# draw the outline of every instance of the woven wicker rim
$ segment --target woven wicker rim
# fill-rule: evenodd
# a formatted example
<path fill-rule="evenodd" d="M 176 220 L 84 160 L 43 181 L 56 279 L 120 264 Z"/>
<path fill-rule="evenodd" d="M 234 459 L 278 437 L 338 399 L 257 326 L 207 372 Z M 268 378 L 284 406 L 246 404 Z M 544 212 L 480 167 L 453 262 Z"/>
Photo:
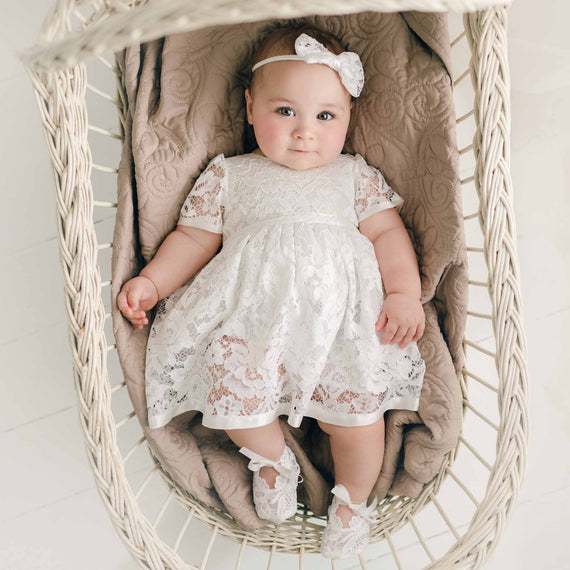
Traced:
<path fill-rule="evenodd" d="M 274 18 L 290 18 L 310 15 L 345 14 L 368 11 L 389 12 L 412 10 L 431 12 L 457 11 L 466 12 L 510 4 L 511 0 L 350 0 L 312 0 L 308 2 L 301 0 L 290 0 L 283 2 L 272 0 L 249 0 L 240 2 L 233 0 L 210 0 L 206 2 L 189 2 L 185 0 L 166 0 L 150 3 L 144 0 L 93 0 L 94 10 L 86 22 L 87 26 L 80 29 L 70 29 L 69 18 L 84 3 L 80 0 L 59 0 L 55 10 L 46 18 L 38 42 L 33 48 L 22 54 L 22 58 L 29 69 L 37 72 L 69 68 L 91 57 L 124 49 L 128 44 L 145 42 L 168 35 L 215 25 L 234 24 Z"/>

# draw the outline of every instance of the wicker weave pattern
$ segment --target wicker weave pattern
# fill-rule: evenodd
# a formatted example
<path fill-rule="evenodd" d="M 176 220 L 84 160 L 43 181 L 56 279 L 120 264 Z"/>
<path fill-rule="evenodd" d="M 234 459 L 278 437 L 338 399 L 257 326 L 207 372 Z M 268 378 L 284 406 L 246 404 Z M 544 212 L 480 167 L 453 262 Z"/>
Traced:
<path fill-rule="evenodd" d="M 309 2 L 301 0 L 291 0 L 284 2 L 261 0 L 248 0 L 242 3 L 231 0 L 210 0 L 206 2 L 189 2 L 185 0 L 171 0 L 147 4 L 146 0 L 95 0 L 90 3 L 93 11 L 88 18 L 80 18 L 84 25 L 74 29 L 70 25 L 70 17 L 84 2 L 80 0 L 59 0 L 56 10 L 45 22 L 38 44 L 25 55 L 28 66 L 38 71 L 54 70 L 74 66 L 90 57 L 121 49 L 130 43 L 141 43 L 167 35 L 214 25 L 230 24 L 274 18 L 289 18 L 305 16 L 311 14 L 344 14 L 367 11 L 390 12 L 410 10 L 429 11 L 433 12 L 454 10 L 460 12 L 478 10 L 492 6 L 509 4 L 510 0 L 390 0 L 316 0 Z"/>
<path fill-rule="evenodd" d="M 135 556 L 141 560 L 153 561 L 153 567 L 184 568 L 183 560 L 161 545 L 161 541 L 139 509 L 136 499 L 126 481 L 123 462 L 117 448 L 116 427 L 111 409 L 111 397 L 106 364 L 107 344 L 103 329 L 105 314 L 101 293 L 102 286 L 97 260 L 97 244 L 93 219 L 93 193 L 90 179 L 92 163 L 87 137 L 88 125 L 85 105 L 86 75 L 85 67 L 81 65 L 65 71 L 32 76 L 54 170 L 57 199 L 57 214 L 60 255 L 65 282 L 65 303 L 68 319 L 76 389 L 79 401 L 80 416 L 88 451 L 88 457 L 96 478 L 98 491 L 115 525 Z"/>
<path fill-rule="evenodd" d="M 216 23 L 319 13 L 338 13 L 373 9 L 387 11 L 406 8 L 441 9 L 469 9 L 496 2 L 458 1 L 389 1 L 340 3 L 320 1 L 283 4 L 251 1 L 238 6 L 226 2 L 192 3 L 192 22 L 188 17 L 191 4 L 180 0 L 147 6 L 142 2 L 100 2 L 85 23 L 84 33 L 71 30 L 70 18 L 77 3 L 62 0 L 42 31 L 43 47 L 30 52 L 28 61 L 53 165 L 57 197 L 58 229 L 76 387 L 89 460 L 95 473 L 97 488 L 118 532 L 142 568 L 198 568 L 183 561 L 176 552 L 193 517 L 213 530 L 200 568 L 205 568 L 217 533 L 242 542 L 236 568 L 247 567 L 242 558 L 246 544 L 270 550 L 269 566 L 278 551 L 299 553 L 302 567 L 305 552 L 318 552 L 323 525 L 307 518 L 311 515 L 303 508 L 296 519 L 258 534 L 246 533 L 225 513 L 206 507 L 177 489 L 158 463 L 135 495 L 127 479 L 124 463 L 145 440 L 143 436 L 124 458 L 117 446 L 117 431 L 134 417 L 134 411 L 117 423 L 113 417 L 106 359 L 109 349 L 104 332 L 105 310 L 100 292 L 109 283 L 101 283 L 97 251 L 112 244 L 97 244 L 92 214 L 94 207 L 115 205 L 94 201 L 90 175 L 93 165 L 87 136 L 86 69 L 77 61 L 137 41 Z M 493 354 L 468 340 L 464 342 L 494 359 L 500 378 L 499 392 L 500 424 L 497 429 L 497 459 L 494 465 L 484 464 L 490 472 L 485 498 L 478 503 L 447 464 L 416 501 L 394 498 L 384 502 L 379 522 L 373 527 L 371 542 L 385 539 L 399 568 L 403 568 L 390 536 L 408 520 L 432 562 L 428 569 L 479 568 L 496 544 L 515 503 L 525 468 L 528 433 L 526 350 L 522 325 L 521 302 L 509 165 L 509 140 L 510 114 L 508 72 L 506 57 L 506 9 L 497 8 L 464 16 L 464 23 L 472 54 L 471 75 L 476 92 L 474 115 L 478 127 L 473 146 L 477 162 L 474 178 L 480 201 L 478 217 L 484 236 L 483 252 L 489 271 L 489 282 L 475 284 L 488 287 L 493 309 L 492 320 L 497 349 Z M 458 540 L 448 553 L 436 560 L 429 550 L 414 521 L 414 515 L 430 502 L 436 507 Z M 478 507 L 468 529 L 460 537 L 440 506 L 436 495 L 445 477 L 451 476 Z M 150 523 L 136 501 L 154 474 L 162 474 L 170 493 L 155 521 Z M 157 534 L 156 527 L 174 495 L 189 511 L 172 548 Z M 119 88 L 119 111 L 124 111 L 125 96 Z M 463 438 L 460 443 L 477 453 Z M 113 392 L 124 388 L 124 383 L 114 387 Z M 120 136 L 92 127 L 100 133 Z"/>

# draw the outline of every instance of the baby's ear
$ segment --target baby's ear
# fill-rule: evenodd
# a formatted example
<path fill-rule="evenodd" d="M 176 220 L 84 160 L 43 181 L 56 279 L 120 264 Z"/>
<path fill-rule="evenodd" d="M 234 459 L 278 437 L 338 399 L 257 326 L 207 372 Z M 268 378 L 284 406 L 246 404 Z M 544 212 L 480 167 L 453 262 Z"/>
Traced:
<path fill-rule="evenodd" d="M 246 109 L 248 122 L 251 126 L 252 122 L 252 100 L 251 93 L 249 89 L 245 89 Z"/>

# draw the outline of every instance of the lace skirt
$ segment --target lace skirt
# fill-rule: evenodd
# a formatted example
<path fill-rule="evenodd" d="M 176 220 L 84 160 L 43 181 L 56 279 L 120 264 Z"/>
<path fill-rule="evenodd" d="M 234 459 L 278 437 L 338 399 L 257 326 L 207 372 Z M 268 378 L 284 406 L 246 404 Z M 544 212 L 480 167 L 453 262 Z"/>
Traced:
<path fill-rule="evenodd" d="M 404 348 L 380 343 L 382 333 L 374 330 L 382 305 L 382 283 L 372 243 L 352 225 L 289 220 L 282 223 L 261 224 L 254 232 L 242 232 L 224 244 L 222 250 L 186 285 L 161 302 L 152 327 L 147 349 L 146 390 L 150 428 L 159 428 L 182 412 L 196 410 L 202 412 L 204 426 L 216 429 L 257 427 L 270 423 L 280 415 L 287 415 L 290 426 L 299 427 L 304 415 L 337 425 L 365 425 L 375 422 L 390 408 L 417 410 L 425 366 L 415 342 Z"/>

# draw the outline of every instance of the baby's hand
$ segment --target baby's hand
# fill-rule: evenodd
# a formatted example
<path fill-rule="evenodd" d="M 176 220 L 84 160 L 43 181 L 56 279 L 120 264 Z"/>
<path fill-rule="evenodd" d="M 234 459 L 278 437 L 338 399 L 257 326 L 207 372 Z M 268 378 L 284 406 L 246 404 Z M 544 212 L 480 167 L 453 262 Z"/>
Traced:
<path fill-rule="evenodd" d="M 144 325 L 148 324 L 148 320 L 146 317 L 146 311 L 152 308 L 158 301 L 158 292 L 156 287 L 151 280 L 143 276 L 138 276 L 126 282 L 123 286 L 117 298 L 117 305 L 123 314 L 133 325 L 135 329 L 142 329 Z"/>
<path fill-rule="evenodd" d="M 421 302 L 412 296 L 401 293 L 390 293 L 384 300 L 383 307 L 375 327 L 377 331 L 384 329 L 384 333 L 381 342 L 383 344 L 399 343 L 400 348 L 404 348 L 411 341 L 417 341 L 423 334 L 425 327 L 425 316 Z"/>

